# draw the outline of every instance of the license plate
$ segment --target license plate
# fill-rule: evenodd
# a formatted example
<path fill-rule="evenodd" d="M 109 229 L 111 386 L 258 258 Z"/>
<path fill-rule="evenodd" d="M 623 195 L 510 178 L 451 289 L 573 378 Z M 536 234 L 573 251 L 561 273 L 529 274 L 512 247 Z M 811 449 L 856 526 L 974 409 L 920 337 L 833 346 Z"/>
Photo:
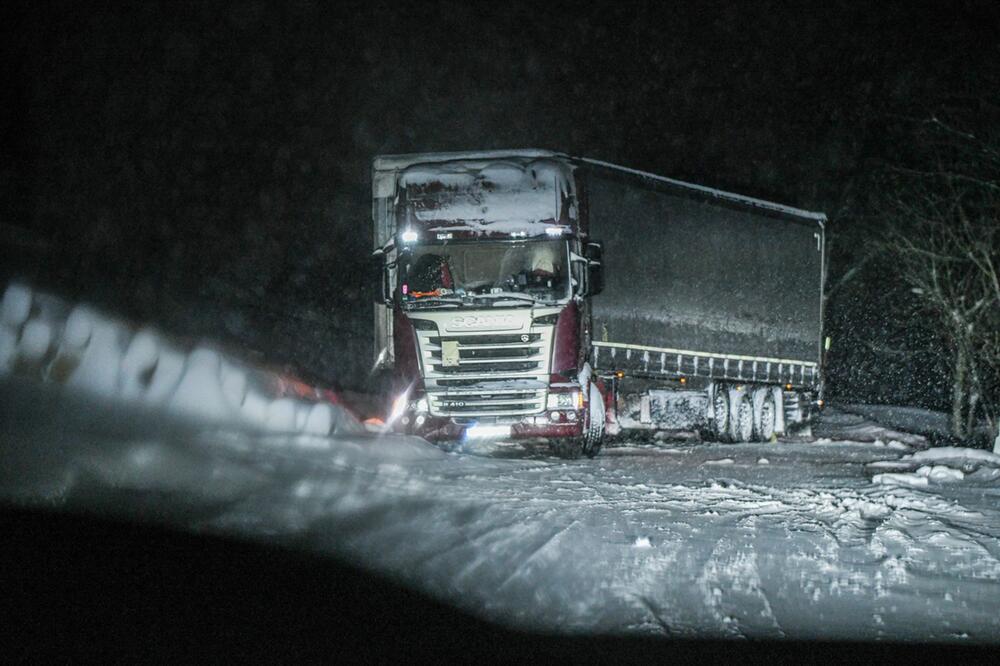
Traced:
<path fill-rule="evenodd" d="M 466 429 L 464 434 L 465 440 L 490 440 L 508 438 L 511 434 L 511 425 L 479 425 L 477 424 Z"/>

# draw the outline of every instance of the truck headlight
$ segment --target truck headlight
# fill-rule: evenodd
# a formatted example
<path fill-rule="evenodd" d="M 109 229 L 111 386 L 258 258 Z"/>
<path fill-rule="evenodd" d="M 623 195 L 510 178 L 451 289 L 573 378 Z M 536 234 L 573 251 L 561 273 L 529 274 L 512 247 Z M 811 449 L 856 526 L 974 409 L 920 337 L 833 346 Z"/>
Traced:
<path fill-rule="evenodd" d="M 561 393 L 549 393 L 547 399 L 546 410 L 563 409 L 578 409 L 582 408 L 582 394 L 579 390 Z"/>
<path fill-rule="evenodd" d="M 414 401 L 411 401 L 409 407 L 411 411 L 418 413 L 427 413 L 429 410 L 429 404 L 426 396 L 419 399 Z"/>

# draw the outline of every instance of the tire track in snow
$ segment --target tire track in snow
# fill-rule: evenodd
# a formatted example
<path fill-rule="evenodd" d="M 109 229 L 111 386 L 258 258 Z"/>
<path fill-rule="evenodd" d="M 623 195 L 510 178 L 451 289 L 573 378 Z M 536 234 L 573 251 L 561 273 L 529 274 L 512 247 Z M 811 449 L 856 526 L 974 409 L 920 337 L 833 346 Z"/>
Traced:
<path fill-rule="evenodd" d="M 697 580 L 706 607 L 715 618 L 723 634 L 747 638 L 783 638 L 785 634 L 775 616 L 761 580 L 753 542 L 741 547 L 740 542 L 749 535 L 741 534 L 737 539 L 725 538 L 718 541 L 702 568 L 702 573 Z"/>
<path fill-rule="evenodd" d="M 427 566 L 440 559 L 450 555 L 454 555 L 465 549 L 469 549 L 476 559 L 466 560 L 460 570 L 452 570 L 451 579 L 456 583 L 463 581 L 479 567 L 492 564 L 497 556 L 496 547 L 490 548 L 481 547 L 489 538 L 511 532 L 511 536 L 497 539 L 501 544 L 517 544 L 523 535 L 525 520 L 520 517 L 501 524 L 488 524 L 484 528 L 471 535 L 460 531 L 448 545 L 413 562 L 413 566 L 418 569 Z M 543 517 L 558 510 L 553 508 L 546 510 L 534 517 L 544 523 Z M 484 504 L 482 515 L 486 515 L 492 507 Z"/>
<path fill-rule="evenodd" d="M 500 584 L 497 589 L 501 590 L 505 588 L 516 579 L 519 574 L 529 567 L 532 562 L 544 552 L 564 534 L 572 528 L 580 524 L 578 520 L 573 519 L 570 523 L 552 533 L 539 544 L 530 550 L 530 554 L 519 562 L 515 567 Z"/>

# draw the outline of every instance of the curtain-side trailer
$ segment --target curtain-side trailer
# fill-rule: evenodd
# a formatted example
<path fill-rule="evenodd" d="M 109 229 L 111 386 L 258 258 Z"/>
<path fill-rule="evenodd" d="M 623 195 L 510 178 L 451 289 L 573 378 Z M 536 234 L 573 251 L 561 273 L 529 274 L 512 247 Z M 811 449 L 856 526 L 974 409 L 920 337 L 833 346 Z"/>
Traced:
<path fill-rule="evenodd" d="M 592 367 L 612 384 L 610 430 L 711 430 L 718 439 L 742 441 L 765 440 L 807 423 L 811 406 L 820 399 L 822 354 L 822 296 L 825 270 L 824 215 L 585 159 L 578 170 L 590 235 L 603 243 L 604 292 L 592 301 Z"/>
<path fill-rule="evenodd" d="M 375 306 L 377 364 L 392 375 L 395 400 L 390 420 L 397 429 L 438 440 L 470 438 L 547 438 L 565 452 L 596 454 L 606 435 L 626 436 L 653 431 L 698 432 L 729 441 L 765 440 L 808 424 L 810 408 L 821 396 L 825 216 L 612 165 L 541 149 L 379 156 L 373 164 L 374 255 L 381 284 Z"/>

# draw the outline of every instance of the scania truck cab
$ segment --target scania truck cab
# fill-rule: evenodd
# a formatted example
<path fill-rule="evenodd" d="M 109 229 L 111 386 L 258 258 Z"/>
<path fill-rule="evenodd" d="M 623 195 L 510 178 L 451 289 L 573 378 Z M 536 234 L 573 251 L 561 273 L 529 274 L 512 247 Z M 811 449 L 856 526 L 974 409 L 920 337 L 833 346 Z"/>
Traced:
<path fill-rule="evenodd" d="M 591 243 L 582 222 L 572 163 L 549 151 L 524 150 L 378 157 L 373 167 L 375 254 L 382 284 L 375 310 L 378 365 L 392 370 L 395 401 L 389 418 L 395 428 L 433 440 L 459 440 L 473 438 L 547 438 L 594 455 L 600 447 L 605 421 L 604 396 L 589 366 L 589 297 L 601 290 L 600 246 Z"/>

